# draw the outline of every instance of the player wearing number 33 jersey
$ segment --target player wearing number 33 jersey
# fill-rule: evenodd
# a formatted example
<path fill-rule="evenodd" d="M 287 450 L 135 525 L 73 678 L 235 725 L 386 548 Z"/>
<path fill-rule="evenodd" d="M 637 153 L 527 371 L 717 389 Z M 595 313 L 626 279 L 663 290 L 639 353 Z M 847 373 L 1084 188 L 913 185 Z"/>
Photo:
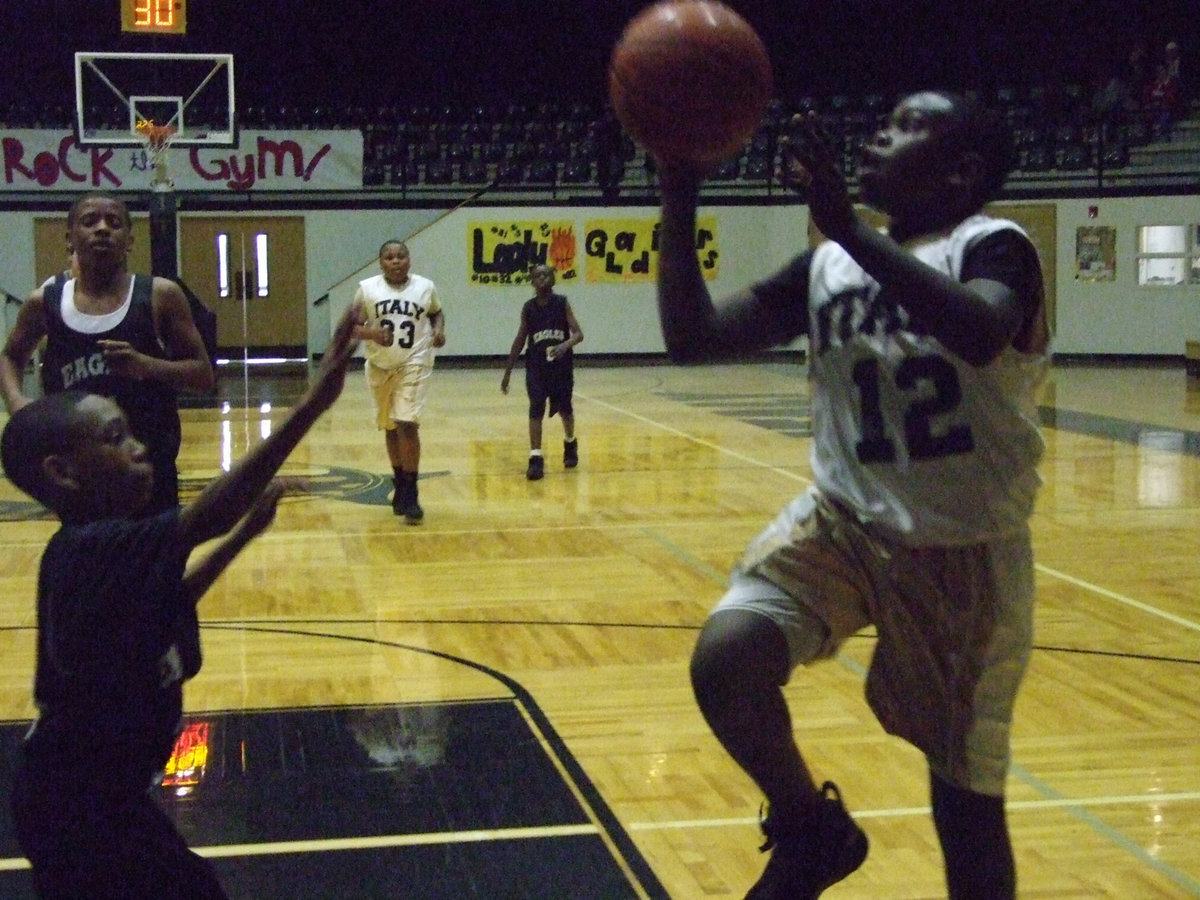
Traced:
<path fill-rule="evenodd" d="M 435 285 L 430 279 L 410 272 L 404 286 L 394 286 L 381 274 L 361 281 L 359 285 L 368 325 L 388 329 L 393 337 L 391 344 L 363 343 L 366 359 L 374 366 L 384 369 L 395 369 L 409 365 L 432 365 L 435 351 L 432 342 L 433 328 L 430 318 L 441 310 Z"/>
<path fill-rule="evenodd" d="M 385 341 L 363 341 L 366 364 L 366 377 L 376 403 L 378 428 L 392 430 L 397 422 L 419 423 L 435 358 L 434 322 L 441 309 L 434 283 L 426 277 L 409 273 L 402 285 L 393 284 L 382 274 L 361 281 L 356 299 L 362 302 L 366 318 L 365 325 L 370 328 L 383 328 Z"/>
<path fill-rule="evenodd" d="M 405 242 L 393 239 L 383 242 L 379 252 L 380 275 L 360 281 L 355 301 L 363 316 L 355 335 L 362 340 L 366 358 L 365 373 L 375 410 L 376 425 L 384 434 L 389 461 L 393 470 L 393 512 L 418 525 L 425 517 L 417 496 L 421 450 L 419 427 L 437 349 L 445 345 L 444 316 L 433 281 L 411 272 L 411 255 Z"/>

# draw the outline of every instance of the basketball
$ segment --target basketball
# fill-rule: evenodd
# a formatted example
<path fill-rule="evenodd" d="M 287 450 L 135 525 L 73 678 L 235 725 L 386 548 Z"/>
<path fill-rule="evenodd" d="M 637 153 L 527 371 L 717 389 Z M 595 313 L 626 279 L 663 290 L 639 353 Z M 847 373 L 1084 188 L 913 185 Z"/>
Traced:
<path fill-rule="evenodd" d="M 772 94 L 772 72 L 765 46 L 751 25 L 729 7 L 713 0 L 665 0 L 649 7 L 630 20 L 611 54 L 608 76 L 609 93 L 615 115 L 631 138 L 658 159 L 710 166 L 740 153 L 760 125 Z"/>

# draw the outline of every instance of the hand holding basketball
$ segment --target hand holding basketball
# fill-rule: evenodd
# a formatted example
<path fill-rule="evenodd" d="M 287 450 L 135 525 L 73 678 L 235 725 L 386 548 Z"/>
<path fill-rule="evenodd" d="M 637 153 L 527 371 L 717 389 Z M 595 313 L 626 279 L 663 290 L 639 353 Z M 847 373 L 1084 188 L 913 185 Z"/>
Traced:
<path fill-rule="evenodd" d="M 629 22 L 612 53 L 609 69 L 609 90 L 614 112 L 630 137 L 660 161 L 704 168 L 740 153 L 761 122 L 772 92 L 771 68 L 765 47 L 755 30 L 733 10 L 714 0 L 663 0 L 640 13 Z"/>

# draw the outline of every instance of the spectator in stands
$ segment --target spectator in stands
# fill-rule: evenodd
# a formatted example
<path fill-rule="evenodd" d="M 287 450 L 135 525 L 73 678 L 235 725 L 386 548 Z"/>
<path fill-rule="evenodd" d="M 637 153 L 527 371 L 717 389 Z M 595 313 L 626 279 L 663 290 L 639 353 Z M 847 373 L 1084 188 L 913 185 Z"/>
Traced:
<path fill-rule="evenodd" d="M 609 202 L 617 199 L 625 170 L 624 141 L 622 129 L 612 109 L 608 108 L 603 116 L 596 124 L 594 134 L 596 146 L 597 170 L 597 179 L 605 200 Z"/>
<path fill-rule="evenodd" d="M 1153 138 L 1160 140 L 1169 140 L 1173 125 L 1179 114 L 1179 100 L 1178 85 L 1170 75 L 1166 63 L 1158 63 L 1155 69 L 1155 77 L 1146 88 L 1143 104 L 1147 125 Z"/>
<path fill-rule="evenodd" d="M 1140 106 L 1139 101 L 1131 94 L 1129 86 L 1119 70 L 1108 71 L 1100 66 L 1093 81 L 1090 108 L 1091 119 L 1106 140 L 1111 140 L 1128 120 L 1132 112 Z"/>
<path fill-rule="evenodd" d="M 1135 40 L 1129 52 L 1125 66 L 1124 79 L 1134 97 L 1140 102 L 1150 81 L 1149 62 L 1149 55 L 1146 41 L 1140 38 Z"/>
<path fill-rule="evenodd" d="M 1164 60 L 1168 76 L 1174 81 L 1177 97 L 1177 104 L 1176 119 L 1180 118 L 1186 113 L 1191 97 L 1191 90 L 1192 86 L 1187 79 L 1182 60 L 1182 55 L 1178 42 L 1171 40 L 1164 47 Z"/>

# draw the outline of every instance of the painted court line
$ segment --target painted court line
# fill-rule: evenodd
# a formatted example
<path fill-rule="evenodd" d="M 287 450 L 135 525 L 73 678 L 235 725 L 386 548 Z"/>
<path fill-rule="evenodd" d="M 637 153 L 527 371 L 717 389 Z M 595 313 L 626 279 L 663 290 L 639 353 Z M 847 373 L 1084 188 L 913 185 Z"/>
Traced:
<path fill-rule="evenodd" d="M 1034 564 L 1037 570 L 1063 581 L 1153 616 L 1163 619 L 1186 629 L 1200 632 L 1200 623 L 1181 617 L 1158 608 L 1059 571 L 1039 564 Z"/>
<path fill-rule="evenodd" d="M 607 402 L 577 394 L 587 400 L 617 413 L 689 440 L 752 465 L 760 467 L 807 485 L 812 483 L 811 479 L 697 437 L 689 433 Z M 1038 571 L 1150 615 L 1169 621 L 1186 629 L 1200 632 L 1200 623 L 1182 617 L 1043 565 L 1035 563 L 1035 567 Z"/>
<path fill-rule="evenodd" d="M 1006 804 L 1008 810 L 1037 810 L 1057 808 L 1090 808 L 1145 804 L 1151 802 L 1158 804 L 1200 801 L 1200 791 L 1168 794 L 1142 795 L 1131 795 L 1089 798 L 1082 800 L 1065 798 L 1018 801 L 1009 800 Z M 680 820 L 634 823 L 627 826 L 629 831 L 658 831 L 682 829 L 756 826 L 760 823 L 757 817 Z M 926 806 L 870 810 L 852 810 L 855 819 L 872 819 L 922 817 L 931 815 L 931 808 Z"/>
<path fill-rule="evenodd" d="M 209 858 L 246 857 L 414 846 L 425 846 L 564 837 L 599 834 L 599 829 L 590 823 L 578 825 L 514 828 L 419 834 L 403 834 L 249 844 L 191 847 L 197 854 Z M 30 868 L 25 858 L 0 859 L 0 871 L 11 871 Z"/>
<path fill-rule="evenodd" d="M 599 829 L 593 824 L 390 835 L 194 847 L 195 852 L 208 858 L 245 857 L 413 846 L 430 846 L 508 840 L 538 839 L 599 834 Z M 1009 810 L 1030 810 L 1095 808 L 1154 803 L 1159 805 L 1200 801 L 1200 791 L 1146 795 L 1113 795 L 1082 799 L 1056 798 L 1033 800 L 1010 800 L 1006 805 Z M 629 823 L 626 827 L 631 832 L 644 832 L 712 828 L 758 826 L 759 820 L 755 817 L 673 820 Z M 932 814 L 928 805 L 870 810 L 854 810 L 855 817 L 861 819 L 923 817 Z M 0 858 L 0 872 L 30 868 L 25 858 Z"/>
<path fill-rule="evenodd" d="M 811 484 L 811 480 L 794 472 L 767 464 L 757 459 L 739 453 L 728 448 L 702 439 L 694 435 L 621 407 L 576 392 L 576 396 L 619 414 L 683 438 L 749 464 L 760 467 L 805 484 Z"/>

